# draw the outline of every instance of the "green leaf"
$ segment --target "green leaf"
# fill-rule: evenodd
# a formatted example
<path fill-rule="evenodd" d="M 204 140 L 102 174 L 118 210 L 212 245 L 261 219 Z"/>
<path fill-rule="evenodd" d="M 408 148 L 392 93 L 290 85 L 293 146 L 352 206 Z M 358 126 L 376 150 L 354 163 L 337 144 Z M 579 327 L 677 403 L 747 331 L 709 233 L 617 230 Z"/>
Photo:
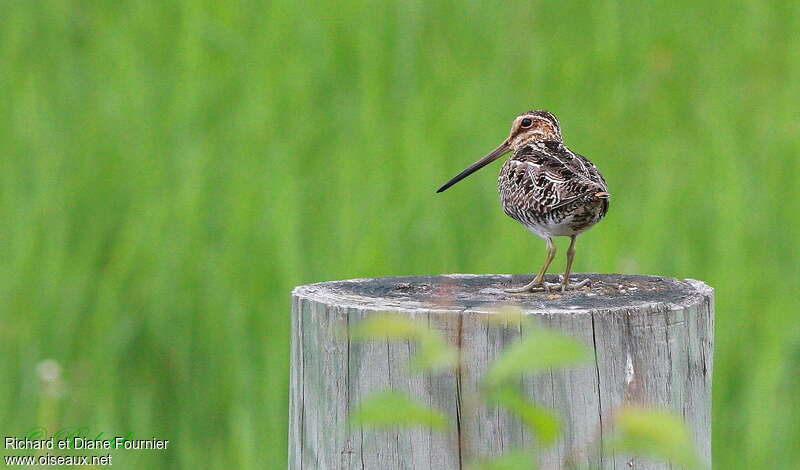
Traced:
<path fill-rule="evenodd" d="M 361 340 L 378 339 L 387 338 L 391 340 L 413 339 L 417 339 L 421 333 L 427 332 L 428 328 L 424 323 L 397 315 L 387 314 L 375 314 L 351 326 L 349 333 L 352 339 Z"/>
<path fill-rule="evenodd" d="M 582 343 L 570 337 L 553 330 L 539 327 L 533 327 L 528 330 L 527 335 L 506 349 L 503 353 L 491 366 L 486 376 L 486 384 L 492 387 L 517 378 L 521 375 L 542 372 L 554 368 L 569 366 L 581 363 L 589 358 L 589 351 Z"/>
<path fill-rule="evenodd" d="M 488 397 L 489 400 L 502 406 L 510 412 L 518 416 L 529 429 L 537 438 L 542 445 L 548 445 L 553 443 L 560 433 L 560 424 L 558 419 L 551 410 L 537 405 L 527 399 L 519 389 L 511 387 L 500 387 L 491 391 Z"/>
<path fill-rule="evenodd" d="M 620 410 L 615 417 L 615 434 L 608 443 L 609 450 L 624 453 L 669 461 L 685 468 L 696 469 L 701 467 L 689 431 L 678 415 L 666 410 L 629 406 Z"/>
<path fill-rule="evenodd" d="M 433 370 L 456 366 L 458 362 L 458 351 L 444 340 L 436 331 L 429 328 L 426 323 L 409 319 L 401 316 L 388 314 L 378 314 L 359 322 L 350 328 L 350 338 L 357 340 L 384 339 L 392 341 L 411 340 L 416 341 L 418 345 L 417 351 L 410 361 L 409 365 L 412 370 L 416 372 L 427 370 Z"/>
<path fill-rule="evenodd" d="M 490 459 L 479 459 L 471 468 L 474 470 L 536 470 L 538 466 L 534 457 L 529 450 L 513 450 L 499 457 Z"/>
<path fill-rule="evenodd" d="M 458 362 L 458 351 L 453 347 L 446 343 L 439 335 L 432 331 L 428 330 L 418 338 L 418 349 L 410 361 L 410 366 L 412 370 L 417 371 L 442 369 L 456 366 Z"/>
<path fill-rule="evenodd" d="M 518 307 L 509 306 L 505 306 L 500 308 L 491 314 L 486 316 L 485 318 L 488 323 L 517 326 L 523 323 L 525 320 L 522 310 Z"/>
<path fill-rule="evenodd" d="M 350 424 L 359 424 L 370 427 L 384 428 L 397 426 L 406 427 L 424 426 L 434 429 L 443 430 L 448 428 L 448 418 L 442 413 L 433 409 L 422 403 L 413 399 L 402 393 L 388 390 L 370 394 L 359 403 L 358 408 L 350 414 Z"/>

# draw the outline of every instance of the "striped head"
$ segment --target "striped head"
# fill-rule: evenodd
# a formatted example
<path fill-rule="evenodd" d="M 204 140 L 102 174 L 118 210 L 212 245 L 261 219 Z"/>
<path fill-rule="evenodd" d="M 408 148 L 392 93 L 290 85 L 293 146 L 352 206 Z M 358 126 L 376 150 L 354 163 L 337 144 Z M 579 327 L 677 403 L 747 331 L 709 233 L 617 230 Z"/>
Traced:
<path fill-rule="evenodd" d="M 562 138 L 559 122 L 555 115 L 545 110 L 531 110 L 520 115 L 513 121 L 511 131 L 509 137 L 506 142 L 511 149 L 516 150 L 531 141 L 538 142 L 552 141 L 561 142 Z"/>

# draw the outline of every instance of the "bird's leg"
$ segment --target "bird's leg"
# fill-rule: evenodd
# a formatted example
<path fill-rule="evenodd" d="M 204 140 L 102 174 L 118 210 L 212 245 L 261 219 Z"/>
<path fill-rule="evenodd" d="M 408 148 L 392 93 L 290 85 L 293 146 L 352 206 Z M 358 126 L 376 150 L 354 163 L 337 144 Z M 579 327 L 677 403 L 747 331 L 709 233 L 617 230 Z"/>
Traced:
<path fill-rule="evenodd" d="M 590 281 L 586 279 L 575 284 L 570 284 L 569 277 L 575 253 L 575 244 L 577 235 L 572 235 L 570 244 L 566 254 L 567 254 L 567 259 L 565 271 L 563 278 L 560 284 L 562 292 L 572 289 L 579 289 L 587 285 Z"/>
<path fill-rule="evenodd" d="M 531 292 L 540 289 L 545 290 L 549 288 L 544 281 L 545 274 L 556 254 L 556 247 L 551 237 L 546 238 L 547 248 L 547 256 L 545 261 L 538 273 L 531 282 L 521 287 L 517 288 L 506 289 L 506 292 L 511 293 L 518 293 Z"/>

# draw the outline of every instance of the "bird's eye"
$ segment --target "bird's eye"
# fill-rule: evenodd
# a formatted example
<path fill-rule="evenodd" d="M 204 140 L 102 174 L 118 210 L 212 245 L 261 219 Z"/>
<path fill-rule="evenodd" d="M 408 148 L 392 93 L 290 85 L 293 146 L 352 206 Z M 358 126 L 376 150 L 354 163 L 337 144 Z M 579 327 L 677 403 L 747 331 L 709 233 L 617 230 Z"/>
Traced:
<path fill-rule="evenodd" d="M 532 123 L 532 121 L 530 118 L 526 118 L 522 120 L 521 125 L 523 128 L 527 128 L 531 127 Z"/>

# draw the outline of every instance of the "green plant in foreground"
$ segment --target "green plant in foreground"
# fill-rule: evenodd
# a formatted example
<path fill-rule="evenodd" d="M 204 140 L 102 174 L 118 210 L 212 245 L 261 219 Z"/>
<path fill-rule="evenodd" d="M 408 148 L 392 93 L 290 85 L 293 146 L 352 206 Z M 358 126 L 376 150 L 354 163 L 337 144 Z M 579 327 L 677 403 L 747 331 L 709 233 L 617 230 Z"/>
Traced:
<path fill-rule="evenodd" d="M 616 435 L 606 444 L 607 450 L 627 454 L 634 454 L 652 458 L 666 460 L 688 469 L 697 469 L 702 467 L 697 456 L 689 433 L 684 424 L 678 416 L 668 410 L 646 408 L 635 406 L 627 406 L 618 411 L 615 418 Z"/>
<path fill-rule="evenodd" d="M 418 349 L 408 365 L 412 371 L 437 370 L 456 366 L 458 362 L 458 352 L 451 346 L 435 331 L 425 323 L 389 314 L 379 314 L 369 317 L 349 329 L 349 337 L 354 340 L 385 339 L 391 341 L 400 341 L 409 340 L 417 342 Z"/>
<path fill-rule="evenodd" d="M 506 453 L 499 457 L 491 459 L 477 459 L 471 468 L 474 470 L 529 470 L 537 468 L 536 462 L 530 451 L 526 449 L 516 449 Z"/>
<path fill-rule="evenodd" d="M 364 424 L 375 427 L 408 426 L 426 426 L 432 429 L 442 430 L 448 428 L 447 419 L 444 414 L 410 398 L 407 395 L 391 390 L 372 393 L 361 402 L 358 409 L 351 413 L 349 421 L 353 424 Z"/>
<path fill-rule="evenodd" d="M 498 457 L 476 459 L 470 468 L 477 470 L 528 470 L 538 468 L 534 457 L 536 448 L 546 448 L 555 444 L 562 431 L 561 424 L 553 410 L 529 400 L 520 386 L 520 377 L 581 364 L 590 358 L 589 350 L 580 342 L 555 330 L 539 326 L 527 320 L 515 309 L 505 309 L 486 319 L 523 326 L 525 334 L 505 350 L 489 367 L 483 381 L 481 395 L 488 404 L 499 406 L 518 417 L 536 439 L 537 447 L 516 449 Z M 701 468 L 688 431 L 679 417 L 667 410 L 625 406 L 615 416 L 615 434 L 605 443 L 603 451 L 666 460 L 687 469 Z M 350 340 L 416 341 L 417 350 L 410 360 L 409 370 L 415 373 L 459 367 L 458 351 L 425 323 L 390 314 L 379 314 L 349 327 Z M 445 414 L 398 391 L 382 390 L 368 395 L 350 415 L 350 422 L 373 428 L 421 426 L 440 431 L 449 428 Z"/>

